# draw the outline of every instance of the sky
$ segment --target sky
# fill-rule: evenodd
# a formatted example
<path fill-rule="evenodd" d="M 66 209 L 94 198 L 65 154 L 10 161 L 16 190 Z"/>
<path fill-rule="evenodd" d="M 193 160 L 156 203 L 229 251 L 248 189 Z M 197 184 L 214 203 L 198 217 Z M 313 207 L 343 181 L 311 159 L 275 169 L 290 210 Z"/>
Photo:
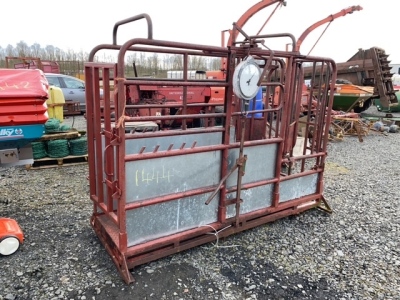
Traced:
<path fill-rule="evenodd" d="M 154 39 L 217 46 L 221 46 L 221 31 L 231 29 L 232 23 L 237 21 L 244 12 L 259 1 L 255 0 L 203 0 L 199 1 L 177 0 L 126 0 L 100 1 L 96 2 L 79 0 L 69 0 L 63 4 L 54 5 L 54 0 L 19 0 L 17 7 L 13 4 L 7 9 L 7 5 L 3 5 L 0 21 L 1 35 L 0 46 L 4 48 L 10 44 L 14 46 L 22 40 L 29 45 L 37 43 L 43 47 L 53 45 L 65 51 L 69 50 L 89 52 L 98 44 L 111 44 L 113 27 L 115 23 L 133 16 L 145 13 L 149 15 L 152 21 Z M 338 62 L 345 62 L 357 52 L 359 48 L 365 49 L 376 47 L 384 49 L 389 56 L 392 64 L 400 64 L 400 49 L 395 38 L 399 31 L 400 0 L 287 0 L 287 6 L 278 8 L 268 23 L 259 34 L 284 33 L 291 33 L 297 38 L 310 26 L 316 22 L 351 6 L 360 6 L 364 9 L 336 19 L 326 28 L 326 24 L 313 31 L 306 39 L 300 49 L 303 54 L 308 54 L 312 48 L 311 55 L 331 58 Z M 120 26 L 118 30 L 117 43 L 122 44 L 130 39 L 147 37 L 146 21 L 142 20 Z M 275 7 L 275 3 L 253 16 L 243 29 L 249 35 L 257 34 Z M 266 45 L 273 49 L 284 50 L 289 40 L 283 39 Z M 325 33 L 320 37 L 325 28 Z M 319 38 L 319 42 L 313 47 Z"/>

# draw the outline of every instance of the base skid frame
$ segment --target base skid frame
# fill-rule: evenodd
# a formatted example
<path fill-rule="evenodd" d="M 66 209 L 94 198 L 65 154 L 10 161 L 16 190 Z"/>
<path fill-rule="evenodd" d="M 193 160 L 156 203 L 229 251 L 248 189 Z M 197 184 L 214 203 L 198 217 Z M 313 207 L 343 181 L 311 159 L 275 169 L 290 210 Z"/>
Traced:
<path fill-rule="evenodd" d="M 318 208 L 325 200 L 321 199 L 304 203 L 296 207 L 289 207 L 280 211 L 272 212 L 266 215 L 261 212 L 255 215 L 248 216 L 248 220 L 245 215 L 236 228 L 234 220 L 225 224 L 213 224 L 206 227 L 201 227 L 185 232 L 165 237 L 160 241 L 153 243 L 128 247 L 125 252 L 121 252 L 119 248 L 119 231 L 115 224 L 111 222 L 103 215 L 96 215 L 91 217 L 91 225 L 96 234 L 108 253 L 111 257 L 122 279 L 128 284 L 135 282 L 133 273 L 135 267 L 150 262 L 205 244 L 216 241 L 222 238 L 228 237 L 234 234 L 244 231 L 290 216 L 297 215 L 313 208 Z M 324 209 L 325 213 L 329 211 Z"/>

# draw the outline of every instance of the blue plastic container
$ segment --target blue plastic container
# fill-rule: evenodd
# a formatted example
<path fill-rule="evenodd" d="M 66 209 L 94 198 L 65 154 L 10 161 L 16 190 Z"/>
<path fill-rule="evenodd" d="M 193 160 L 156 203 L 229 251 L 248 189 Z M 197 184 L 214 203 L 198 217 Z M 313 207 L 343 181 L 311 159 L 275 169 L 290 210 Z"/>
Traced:
<path fill-rule="evenodd" d="M 250 111 L 259 110 L 259 111 L 263 110 L 263 94 L 262 87 L 260 87 L 258 92 L 256 96 L 254 98 L 249 101 L 249 105 L 248 110 Z M 257 113 L 250 113 L 246 116 L 249 118 L 253 117 L 254 114 L 254 118 L 261 118 L 263 117 L 263 113 L 261 112 Z"/>

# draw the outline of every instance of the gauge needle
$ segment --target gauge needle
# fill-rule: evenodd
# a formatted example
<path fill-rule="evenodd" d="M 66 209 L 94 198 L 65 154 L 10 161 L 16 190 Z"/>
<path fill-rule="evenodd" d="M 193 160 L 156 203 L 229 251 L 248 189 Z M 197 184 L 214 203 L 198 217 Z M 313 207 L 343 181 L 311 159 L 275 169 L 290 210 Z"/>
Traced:
<path fill-rule="evenodd" d="M 245 82 L 249 85 L 250 85 L 251 80 L 255 74 L 256 72 L 255 70 L 252 75 L 249 79 L 249 80 Z"/>

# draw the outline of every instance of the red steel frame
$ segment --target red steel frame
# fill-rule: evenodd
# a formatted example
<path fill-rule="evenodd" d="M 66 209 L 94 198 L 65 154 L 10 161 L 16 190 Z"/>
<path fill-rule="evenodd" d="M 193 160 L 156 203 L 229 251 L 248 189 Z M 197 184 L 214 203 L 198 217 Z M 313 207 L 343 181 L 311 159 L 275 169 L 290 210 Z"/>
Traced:
<path fill-rule="evenodd" d="M 87 106 L 90 198 L 93 204 L 92 226 L 116 265 L 123 279 L 128 283 L 134 280 L 130 270 L 141 264 L 240 232 L 283 217 L 299 213 L 315 207 L 331 211 L 323 196 L 323 176 L 333 94 L 328 91 L 333 90 L 336 77 L 336 65 L 331 59 L 301 55 L 297 52 L 275 51 L 259 47 L 267 38 L 290 37 L 295 47 L 296 41 L 290 34 L 277 35 L 247 36 L 246 41 L 238 43 L 233 40 L 230 47 L 219 47 L 182 43 L 152 39 L 151 20 L 147 15 L 141 15 L 119 22 L 118 26 L 127 22 L 145 18 L 149 28 L 148 38 L 134 38 L 121 45 L 117 45 L 115 27 L 113 45 L 105 44 L 95 47 L 90 54 L 90 62 L 85 64 Z M 134 197 L 144 191 L 130 187 L 135 180 L 127 175 L 127 167 L 162 160 L 167 161 L 177 157 L 183 159 L 209 153 L 221 154 L 221 160 L 216 160 L 220 174 L 215 182 L 183 190 L 178 186 L 176 192 L 162 193 L 135 201 Z M 222 80 L 175 80 L 144 78 L 125 78 L 125 56 L 132 51 L 176 54 L 183 56 L 185 74 L 190 56 L 210 56 L 227 60 L 226 78 Z M 161 207 L 178 201 L 187 202 L 193 198 L 198 206 L 198 198 L 206 205 L 216 205 L 216 219 L 204 226 L 194 226 L 156 237 L 148 237 L 142 242 L 131 242 L 131 225 L 144 225 L 131 216 L 145 208 Z M 233 95 L 232 78 L 235 66 L 249 55 L 258 59 L 263 72 L 263 81 L 259 83 L 265 88 L 267 99 L 278 86 L 282 91 L 277 106 L 270 108 L 265 101 L 264 109 L 248 111 L 249 115 L 244 114 L 241 109 L 242 102 Z M 126 90 L 130 85 L 139 88 L 146 85 L 180 86 L 183 92 L 182 103 L 175 104 L 183 111 L 180 115 L 144 116 L 126 116 L 126 109 L 156 108 L 164 104 L 154 103 L 127 105 Z M 198 105 L 207 106 L 212 104 L 188 103 L 187 91 L 192 87 L 225 87 L 224 113 L 186 114 L 189 107 Z M 315 70 L 325 69 L 324 83 L 310 92 L 308 110 L 305 118 L 300 119 L 300 108 L 304 81 L 302 67 L 305 63 L 313 65 Z M 181 124 L 179 128 L 151 132 L 131 133 L 126 131 L 126 126 L 134 122 L 161 122 L 165 120 L 177 120 Z M 180 144 L 174 142 L 166 149 L 160 149 L 156 142 L 150 152 L 145 146 L 131 154 L 128 147 L 145 139 L 155 140 L 164 138 L 175 141 L 179 138 L 188 139 Z M 273 154 L 264 156 L 260 163 L 270 166 L 264 171 L 270 175 L 256 174 L 256 179 L 252 181 L 246 180 L 257 168 L 250 158 L 261 154 L 257 149 L 273 149 Z M 254 200 L 245 193 L 269 186 L 272 194 L 265 196 L 265 205 L 249 209 L 247 205 Z M 93 62 L 97 52 L 104 49 L 118 50 L 118 60 L 117 64 Z M 190 122 L 193 118 L 204 119 L 213 119 L 223 117 L 222 126 L 205 125 L 199 128 L 191 128 Z M 197 145 L 201 135 L 221 134 L 221 141 L 206 145 Z M 298 155 L 293 152 L 301 127 L 306 134 L 301 137 L 304 145 Z M 100 82 L 103 82 L 104 107 L 100 106 Z M 318 96 L 319 101 L 316 107 L 311 105 L 313 94 Z M 304 182 L 312 182 L 311 192 L 304 186 Z M 254 112 L 262 113 L 261 119 L 250 115 Z M 290 187 L 294 192 L 288 195 L 284 187 Z M 111 91 L 110 80 L 114 80 L 114 92 Z M 236 23 L 233 32 L 242 30 Z M 228 162 L 232 156 L 236 158 L 236 162 Z M 232 185 L 231 175 L 237 181 Z M 218 231 L 218 238 L 214 233 Z"/>

